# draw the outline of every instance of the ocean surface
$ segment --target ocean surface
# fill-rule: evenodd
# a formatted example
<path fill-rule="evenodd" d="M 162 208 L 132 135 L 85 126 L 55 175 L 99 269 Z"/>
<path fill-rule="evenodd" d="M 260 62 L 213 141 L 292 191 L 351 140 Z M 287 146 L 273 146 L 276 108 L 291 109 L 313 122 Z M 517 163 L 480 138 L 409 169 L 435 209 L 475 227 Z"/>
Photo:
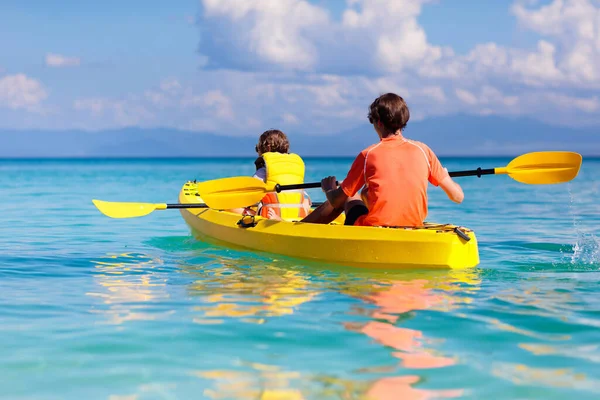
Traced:
<path fill-rule="evenodd" d="M 521 184 L 505 176 L 457 178 L 467 195 L 462 205 L 451 203 L 440 189 L 430 186 L 429 222 L 451 222 L 475 229 L 479 243 L 481 264 L 467 271 L 427 271 L 377 272 L 328 265 L 221 247 L 193 239 L 178 210 L 156 211 L 146 217 L 115 220 L 102 215 L 90 200 L 175 203 L 183 182 L 254 173 L 253 159 L 61 160 L 0 160 L 0 399 L 96 399 L 119 400 L 158 399 L 422 399 L 445 398 L 490 399 L 600 399 L 600 160 L 585 158 L 578 178 L 567 184 L 539 186 Z M 353 159 L 306 159 L 308 183 L 333 174 L 342 179 Z M 506 166 L 510 158 L 441 159 L 449 171 Z M 314 201 L 325 199 L 318 188 L 309 191 Z"/>

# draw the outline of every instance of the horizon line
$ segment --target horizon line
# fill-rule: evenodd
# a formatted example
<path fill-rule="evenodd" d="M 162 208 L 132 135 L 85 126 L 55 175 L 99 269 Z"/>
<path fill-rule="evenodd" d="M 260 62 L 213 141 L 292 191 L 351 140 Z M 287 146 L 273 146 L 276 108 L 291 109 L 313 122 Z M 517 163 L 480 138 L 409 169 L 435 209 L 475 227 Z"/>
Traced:
<path fill-rule="evenodd" d="M 23 160 L 21 161 L 52 160 L 105 160 L 215 160 L 238 159 L 255 159 L 257 156 L 247 155 L 238 155 L 226 156 L 221 156 L 18 156 L 12 157 L 0 156 L 0 161 L 12 161 Z M 473 159 L 492 158 L 508 158 L 515 157 L 532 152 L 524 152 L 512 154 L 488 154 L 482 155 L 466 154 L 462 155 L 452 154 L 436 154 L 440 158 L 451 158 L 462 159 L 469 158 Z M 358 155 L 311 155 L 303 156 L 299 154 L 302 159 L 327 159 L 336 158 L 343 159 L 354 158 Z M 584 154 L 580 153 L 584 158 L 593 159 L 600 159 L 600 154 Z"/>

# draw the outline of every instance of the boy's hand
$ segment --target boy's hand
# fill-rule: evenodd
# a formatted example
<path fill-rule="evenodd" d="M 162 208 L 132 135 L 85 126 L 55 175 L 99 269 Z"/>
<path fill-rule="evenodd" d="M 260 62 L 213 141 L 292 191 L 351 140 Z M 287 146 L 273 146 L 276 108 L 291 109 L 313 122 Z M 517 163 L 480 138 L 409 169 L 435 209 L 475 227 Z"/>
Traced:
<path fill-rule="evenodd" d="M 333 190 L 337 188 L 337 180 L 335 176 L 329 176 L 327 177 L 322 179 L 321 184 L 322 189 L 324 192 L 328 192 L 329 190 Z"/>

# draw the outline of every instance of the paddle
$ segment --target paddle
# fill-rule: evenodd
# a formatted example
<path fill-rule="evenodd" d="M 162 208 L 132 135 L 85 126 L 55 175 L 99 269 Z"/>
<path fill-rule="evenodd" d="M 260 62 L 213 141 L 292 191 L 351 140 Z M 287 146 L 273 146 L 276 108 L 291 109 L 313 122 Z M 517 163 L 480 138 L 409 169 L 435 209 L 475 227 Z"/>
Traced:
<path fill-rule="evenodd" d="M 506 166 L 489 169 L 484 169 L 450 172 L 450 176 L 455 177 L 492 175 L 506 174 L 513 179 L 519 182 L 529 184 L 553 184 L 566 182 L 571 180 L 577 176 L 582 162 L 582 155 L 573 152 L 548 151 L 528 153 L 517 157 Z M 227 209 L 243 207 L 255 204 L 261 200 L 266 193 L 322 187 L 320 182 L 289 185 L 269 185 L 253 177 L 228 177 L 199 183 L 197 189 L 204 202 L 211 208 L 220 209 Z"/>
<path fill-rule="evenodd" d="M 321 186 L 320 182 L 269 187 L 264 182 L 252 177 L 231 177 L 202 182 L 198 184 L 198 191 L 205 203 L 189 204 L 146 203 L 126 202 L 110 202 L 93 199 L 93 202 L 102 213 L 113 218 L 130 218 L 144 216 L 149 214 L 156 210 L 190 208 L 206 208 L 227 209 L 244 207 L 259 202 L 266 193 L 276 191 L 312 188 L 317 188 Z M 491 175 L 496 174 L 507 174 L 516 181 L 528 184 L 552 184 L 566 182 L 575 178 L 579 171 L 582 160 L 581 155 L 571 152 L 560 152 L 535 152 L 522 155 L 512 160 L 506 167 L 450 172 L 450 176 L 454 177 Z M 317 207 L 323 203 L 313 203 Z"/>
<path fill-rule="evenodd" d="M 177 203 L 173 204 L 159 203 L 118 202 L 111 202 L 93 199 L 92 201 L 99 211 L 111 218 L 131 218 L 145 216 L 157 210 L 174 209 L 183 209 L 200 208 L 209 208 L 206 203 L 186 204 L 181 204 Z M 316 202 L 311 205 L 316 207 L 320 206 L 322 202 Z"/>

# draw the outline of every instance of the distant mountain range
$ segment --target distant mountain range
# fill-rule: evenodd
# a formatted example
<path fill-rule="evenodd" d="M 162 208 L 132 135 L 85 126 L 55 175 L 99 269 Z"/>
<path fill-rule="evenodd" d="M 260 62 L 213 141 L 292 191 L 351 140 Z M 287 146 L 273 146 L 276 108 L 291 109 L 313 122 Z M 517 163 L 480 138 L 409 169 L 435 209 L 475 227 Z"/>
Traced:
<path fill-rule="evenodd" d="M 0 158 L 118 157 L 209 157 L 254 156 L 254 146 L 260 133 L 242 137 L 234 137 L 214 134 L 163 129 L 127 128 L 95 132 L 73 131 L 0 131 Z M 508 118 L 489 116 L 454 115 L 410 122 L 405 132 L 406 137 L 425 142 L 440 156 L 514 156 L 528 151 L 558 150 L 577 151 L 584 155 L 600 155 L 600 128 L 567 128 L 548 125 L 526 118 Z M 293 132 L 289 134 L 293 151 L 303 156 L 354 156 L 365 147 L 378 141 L 371 125 L 367 123 L 348 131 L 329 135 L 312 135 L 308 132 L 301 134 Z"/>

